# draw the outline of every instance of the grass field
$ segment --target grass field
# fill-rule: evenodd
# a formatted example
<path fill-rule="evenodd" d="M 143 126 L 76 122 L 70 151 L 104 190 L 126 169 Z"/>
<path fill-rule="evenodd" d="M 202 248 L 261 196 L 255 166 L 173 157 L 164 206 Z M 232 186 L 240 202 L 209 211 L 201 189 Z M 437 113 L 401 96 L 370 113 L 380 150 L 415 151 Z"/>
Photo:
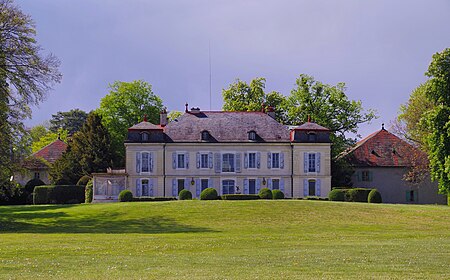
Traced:
<path fill-rule="evenodd" d="M 450 279 L 450 206 L 382 205 L 311 201 L 286 200 L 282 201 L 185 201 L 43 206 L 18 206 L 0 207 L 0 279 L 77 279 L 81 278 L 100 279 L 315 279 Z"/>

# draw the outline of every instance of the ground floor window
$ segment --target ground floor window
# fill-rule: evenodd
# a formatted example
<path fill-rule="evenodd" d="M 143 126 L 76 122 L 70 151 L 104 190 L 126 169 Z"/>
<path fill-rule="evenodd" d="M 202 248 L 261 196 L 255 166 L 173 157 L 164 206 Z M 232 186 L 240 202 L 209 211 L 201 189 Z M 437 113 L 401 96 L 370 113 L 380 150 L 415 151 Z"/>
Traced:
<path fill-rule="evenodd" d="M 316 196 L 316 181 L 314 180 L 309 180 L 308 183 L 308 191 L 309 189 L 308 194 L 310 196 Z"/>
<path fill-rule="evenodd" d="M 182 189 L 183 191 L 185 184 L 185 179 L 178 179 L 177 182 L 177 196 L 181 191 Z"/>
<path fill-rule="evenodd" d="M 256 179 L 250 179 L 248 180 L 249 194 L 256 194 Z"/>
<path fill-rule="evenodd" d="M 272 179 L 272 188 L 273 190 L 278 189 L 280 189 L 280 179 Z"/>
<path fill-rule="evenodd" d="M 417 191 L 413 190 L 408 190 L 410 191 L 406 191 L 406 202 L 417 202 Z"/>
<path fill-rule="evenodd" d="M 235 192 L 235 181 L 233 180 L 223 180 L 222 183 L 222 194 L 234 194 Z"/>
<path fill-rule="evenodd" d="M 144 196 L 153 196 L 153 189 L 148 179 L 143 179 L 141 182 L 141 188 L 142 190 L 141 195 Z"/>
<path fill-rule="evenodd" d="M 201 191 L 202 191 L 207 188 L 209 187 L 209 180 L 207 179 L 201 179 Z"/>

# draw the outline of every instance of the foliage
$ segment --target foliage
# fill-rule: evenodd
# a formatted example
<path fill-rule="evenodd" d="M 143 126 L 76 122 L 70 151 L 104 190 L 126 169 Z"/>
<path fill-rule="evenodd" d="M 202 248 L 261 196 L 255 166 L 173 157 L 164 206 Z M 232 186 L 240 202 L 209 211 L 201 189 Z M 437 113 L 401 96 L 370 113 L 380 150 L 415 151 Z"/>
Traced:
<path fill-rule="evenodd" d="M 93 179 L 90 179 L 86 185 L 85 190 L 85 203 L 92 203 L 93 197 Z"/>
<path fill-rule="evenodd" d="M 52 118 L 50 121 L 51 126 L 49 130 L 55 133 L 61 130 L 67 131 L 69 135 L 73 135 L 73 134 L 81 129 L 83 125 L 86 120 L 88 115 L 85 111 L 78 109 L 72 109 L 71 111 L 65 112 L 58 111 L 57 114 L 52 114 Z"/>
<path fill-rule="evenodd" d="M 334 189 L 329 192 L 328 197 L 330 201 L 345 201 L 345 190 L 341 189 Z"/>
<path fill-rule="evenodd" d="M 57 140 L 58 138 L 63 141 L 67 143 L 68 139 L 68 131 L 66 130 L 60 129 L 55 133 L 56 132 L 47 131 L 47 133 L 39 138 L 37 141 L 33 141 L 32 146 L 32 152 L 34 153 L 40 150 L 46 146 Z"/>
<path fill-rule="evenodd" d="M 119 193 L 118 200 L 121 202 L 131 202 L 133 199 L 133 195 L 131 191 L 129 190 L 123 190 Z"/>
<path fill-rule="evenodd" d="M 285 197 L 284 193 L 280 190 L 277 189 L 273 190 L 272 191 L 272 195 L 273 199 L 284 199 Z"/>
<path fill-rule="evenodd" d="M 65 153 L 53 165 L 50 171 L 50 175 L 53 181 L 65 180 L 72 184 L 76 183 L 81 176 L 91 174 L 97 172 L 106 172 L 107 168 L 112 166 L 113 156 L 109 134 L 107 130 L 102 124 L 102 120 L 100 116 L 94 112 L 91 112 L 81 130 L 75 133 L 69 142 Z"/>
<path fill-rule="evenodd" d="M 88 175 L 85 175 L 81 177 L 76 184 L 77 185 L 82 186 L 86 186 L 89 181 L 92 180 L 92 177 Z"/>
<path fill-rule="evenodd" d="M 100 107 L 96 111 L 102 118 L 102 123 L 108 130 L 111 136 L 112 146 L 117 154 L 116 163 L 123 164 L 124 160 L 125 151 L 123 143 L 127 136 L 127 129 L 143 120 L 144 115 L 147 115 L 148 121 L 158 125 L 159 121 L 159 114 L 163 107 L 162 101 L 158 96 L 153 93 L 151 85 L 144 81 L 139 80 L 131 82 L 123 82 L 117 81 L 109 86 L 111 92 L 101 99 Z"/>
<path fill-rule="evenodd" d="M 222 195 L 221 198 L 223 200 L 253 200 L 260 199 L 259 195 L 247 194 L 229 194 L 225 195 Z"/>
<path fill-rule="evenodd" d="M 373 189 L 369 192 L 368 199 L 368 203 L 382 203 L 382 198 L 380 193 L 377 189 Z"/>
<path fill-rule="evenodd" d="M 218 194 L 216 189 L 212 188 L 206 188 L 201 192 L 200 197 L 201 200 L 217 200 L 218 198 Z"/>
<path fill-rule="evenodd" d="M 268 188 L 261 188 L 259 192 L 259 194 L 258 194 L 261 199 L 272 199 L 273 197 L 272 195 L 272 191 Z"/>
<path fill-rule="evenodd" d="M 192 193 L 188 190 L 184 189 L 179 192 L 179 200 L 191 200 L 192 198 Z"/>
<path fill-rule="evenodd" d="M 27 200 L 27 193 L 24 188 L 24 187 L 17 183 L 13 181 L 7 180 L 7 181 L 0 184 L 0 205 L 15 205 L 26 204 Z"/>
<path fill-rule="evenodd" d="M 346 190 L 346 201 L 353 202 L 368 202 L 368 196 L 371 190 L 372 189 L 362 188 L 354 188 Z"/>
<path fill-rule="evenodd" d="M 33 202 L 33 192 L 35 187 L 38 186 L 45 185 L 45 182 L 44 182 L 38 178 L 34 178 L 34 179 L 29 180 L 26 184 L 23 191 L 24 191 L 24 195 L 26 196 L 26 199 L 25 203 L 28 204 L 32 204 Z"/>
<path fill-rule="evenodd" d="M 0 182 L 7 180 L 18 167 L 23 153 L 22 137 L 25 133 L 23 125 L 23 120 L 31 115 L 30 105 L 37 105 L 46 97 L 46 93 L 51 89 L 54 84 L 60 81 L 61 75 L 58 71 L 59 62 L 53 55 L 43 56 L 42 49 L 35 39 L 36 33 L 34 24 L 30 16 L 24 14 L 12 0 L 0 0 Z"/>
<path fill-rule="evenodd" d="M 183 115 L 183 113 L 179 111 L 170 111 L 168 114 L 168 121 L 171 122 Z"/>
<path fill-rule="evenodd" d="M 81 203 L 85 201 L 85 186 L 69 185 L 46 185 L 44 186 L 36 186 L 34 190 L 33 197 L 33 204 L 76 204 Z"/>
<path fill-rule="evenodd" d="M 421 121 L 421 125 L 428 127 L 430 132 L 426 138 L 426 145 L 430 162 L 431 178 L 438 181 L 439 191 L 444 194 L 450 194 L 450 93 L 450 47 L 441 52 L 433 55 L 432 60 L 425 75 L 429 77 L 426 89 L 426 95 L 432 104 L 437 104 L 425 116 Z"/>
<path fill-rule="evenodd" d="M 353 184 L 352 180 L 352 176 L 355 172 L 354 168 L 348 161 L 345 157 L 346 156 L 339 156 L 332 159 L 331 164 L 332 187 L 334 188 L 338 187 L 347 186 L 351 187 Z"/>

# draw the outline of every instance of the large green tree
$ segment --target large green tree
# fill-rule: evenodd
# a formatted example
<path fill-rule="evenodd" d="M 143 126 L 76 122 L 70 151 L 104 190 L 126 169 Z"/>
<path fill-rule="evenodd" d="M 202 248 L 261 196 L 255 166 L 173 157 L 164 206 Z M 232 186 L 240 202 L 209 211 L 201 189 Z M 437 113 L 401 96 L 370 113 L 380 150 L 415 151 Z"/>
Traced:
<path fill-rule="evenodd" d="M 68 134 L 71 135 L 80 130 L 86 120 L 88 114 L 84 111 L 79 109 L 73 109 L 67 112 L 62 112 L 60 111 L 55 114 L 52 114 L 52 117 L 50 121 L 51 127 L 50 125 L 50 130 L 56 134 L 60 129 L 68 131 Z"/>
<path fill-rule="evenodd" d="M 68 142 L 68 146 L 66 152 L 53 164 L 50 175 L 54 183 L 59 183 L 74 184 L 84 175 L 89 175 L 95 172 L 105 172 L 107 168 L 112 166 L 113 162 L 113 155 L 109 132 L 102 124 L 102 118 L 96 112 L 91 112 L 88 116 L 86 121 L 81 130 L 75 133 Z"/>
<path fill-rule="evenodd" d="M 123 82 L 117 81 L 110 85 L 110 93 L 101 99 L 100 107 L 95 111 L 102 117 L 104 126 L 108 129 L 116 155 L 116 164 L 123 165 L 124 161 L 125 149 L 123 143 L 127 136 L 127 129 L 143 120 L 144 115 L 147 115 L 148 121 L 158 125 L 159 121 L 159 113 L 163 108 L 163 104 L 161 98 L 154 94 L 152 90 L 152 86 L 148 83 L 141 80 L 130 82 Z"/>
<path fill-rule="evenodd" d="M 24 133 L 23 120 L 31 115 L 30 105 L 36 105 L 40 103 L 54 84 L 60 81 L 61 75 L 58 70 L 59 62 L 54 55 L 42 55 L 42 49 L 35 39 L 35 26 L 30 16 L 25 14 L 10 0 L 0 0 L 0 184 L 8 178 L 16 168 L 20 158 L 14 152 L 20 151 L 20 147 L 15 148 L 20 141 L 21 137 Z"/>

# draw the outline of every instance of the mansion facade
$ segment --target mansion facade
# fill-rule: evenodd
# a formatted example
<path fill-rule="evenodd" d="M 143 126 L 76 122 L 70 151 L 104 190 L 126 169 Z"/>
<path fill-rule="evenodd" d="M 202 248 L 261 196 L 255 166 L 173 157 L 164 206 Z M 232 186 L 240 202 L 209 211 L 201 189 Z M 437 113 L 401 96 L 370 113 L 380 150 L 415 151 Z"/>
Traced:
<path fill-rule="evenodd" d="M 190 190 L 194 198 L 199 198 L 201 191 L 208 187 L 215 188 L 220 195 L 229 194 L 257 194 L 261 188 L 280 189 L 288 197 L 301 197 L 312 196 L 327 197 L 331 187 L 330 152 L 331 147 L 328 129 L 308 121 L 300 126 L 286 127 L 275 120 L 275 112 L 269 108 L 268 112 L 242 112 L 202 111 L 196 107 L 188 111 L 187 107 L 183 115 L 168 124 L 166 111 L 161 112 L 159 125 L 144 121 L 128 128 L 128 136 L 125 142 L 126 152 L 126 170 L 98 174 L 94 174 L 94 202 L 117 200 L 118 195 L 122 189 L 130 189 L 134 196 L 167 197 L 176 197 L 182 189 Z"/>

